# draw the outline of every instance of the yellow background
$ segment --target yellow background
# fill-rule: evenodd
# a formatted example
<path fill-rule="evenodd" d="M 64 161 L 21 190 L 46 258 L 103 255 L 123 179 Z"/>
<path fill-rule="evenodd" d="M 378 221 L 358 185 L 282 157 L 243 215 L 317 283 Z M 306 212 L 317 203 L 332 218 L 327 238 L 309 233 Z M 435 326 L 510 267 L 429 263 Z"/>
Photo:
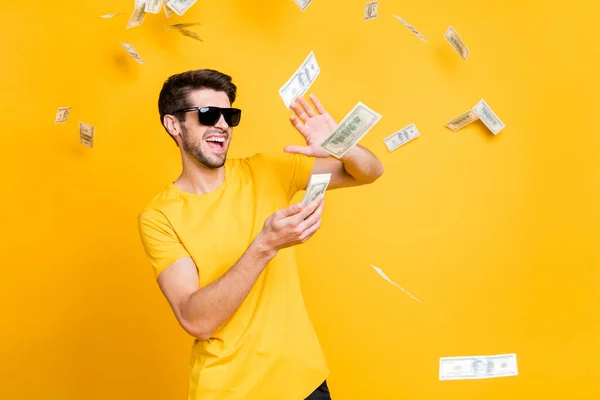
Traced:
<path fill-rule="evenodd" d="M 178 151 L 159 123 L 156 100 L 163 81 L 171 74 L 194 68 L 214 68 L 232 75 L 240 90 L 237 105 L 245 111 L 228 156 L 245 156 L 303 142 L 293 129 L 278 91 L 313 49 L 322 71 L 311 89 L 338 121 L 360 100 L 384 116 L 361 142 L 381 158 L 387 171 L 375 185 L 329 192 L 321 231 L 297 251 L 305 299 L 332 369 L 329 382 L 335 400 L 372 399 L 596 399 L 600 397 L 599 251 L 600 147 L 598 116 L 600 85 L 599 6 L 593 0 L 553 1 L 391 1 L 381 0 L 378 19 L 363 22 L 365 0 L 315 0 L 304 13 L 291 1 L 198 1 L 184 17 L 148 14 L 141 27 L 125 30 L 134 1 L 47 2 L 35 1 L 2 3 L 0 83 L 2 194 L 2 241 L 0 398 L 9 400 L 184 399 L 187 393 L 187 368 L 191 340 L 178 325 L 154 281 L 138 237 L 136 218 L 145 203 L 180 172 Z M 519 376 L 491 380 L 439 382 L 439 357 L 514 353 L 518 356 Z M 507 127 L 495 137 L 479 121 L 456 133 L 443 126 L 484 98 Z M 382 138 L 411 123 L 416 124 L 422 136 L 389 154 Z M 452 24 L 472 51 L 464 63 L 442 36 Z M 201 21 L 195 30 L 205 42 L 198 42 L 163 28 L 166 24 Z M 95 148 L 91 150 L 79 144 L 78 121 L 96 126 Z M 374 264 L 423 302 L 419 303 L 379 277 L 369 265 Z M 140 66 L 125 53 L 119 41 L 132 43 L 146 64 Z M 69 120 L 60 126 L 52 122 L 59 106 L 73 106 Z M 392 16 L 398 14 L 430 40 L 424 44 Z M 115 11 L 125 13 L 108 21 L 97 16 Z"/>

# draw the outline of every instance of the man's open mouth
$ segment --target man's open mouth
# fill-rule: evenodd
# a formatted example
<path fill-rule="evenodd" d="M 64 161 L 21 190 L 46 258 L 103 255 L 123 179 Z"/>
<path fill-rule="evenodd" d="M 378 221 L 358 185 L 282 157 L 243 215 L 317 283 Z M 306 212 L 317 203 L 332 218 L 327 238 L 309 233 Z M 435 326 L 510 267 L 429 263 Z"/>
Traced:
<path fill-rule="evenodd" d="M 210 149 L 217 151 L 223 151 L 225 147 L 225 144 L 226 140 L 225 136 L 211 136 L 205 139 Z"/>

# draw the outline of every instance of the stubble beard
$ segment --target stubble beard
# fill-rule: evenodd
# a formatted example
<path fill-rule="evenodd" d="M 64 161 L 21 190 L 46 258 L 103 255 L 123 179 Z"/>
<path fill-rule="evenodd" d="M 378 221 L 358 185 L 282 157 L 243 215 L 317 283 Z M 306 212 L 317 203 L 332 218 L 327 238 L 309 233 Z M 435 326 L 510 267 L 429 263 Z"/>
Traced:
<path fill-rule="evenodd" d="M 182 140 L 183 150 L 204 166 L 210 169 L 216 169 L 220 168 L 225 164 L 227 151 L 217 155 L 213 154 L 208 155 L 203 152 L 202 147 L 203 137 L 198 142 L 194 142 L 193 138 L 188 133 L 187 129 L 182 126 Z"/>

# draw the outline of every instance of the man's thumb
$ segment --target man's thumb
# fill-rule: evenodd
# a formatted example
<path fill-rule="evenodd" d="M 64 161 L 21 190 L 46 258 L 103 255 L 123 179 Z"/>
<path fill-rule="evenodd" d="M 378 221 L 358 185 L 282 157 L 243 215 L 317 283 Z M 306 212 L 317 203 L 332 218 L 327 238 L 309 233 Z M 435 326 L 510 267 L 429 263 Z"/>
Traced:
<path fill-rule="evenodd" d="M 302 203 L 297 203 L 290 206 L 283 210 L 282 211 L 282 218 L 293 216 L 302 210 Z"/>

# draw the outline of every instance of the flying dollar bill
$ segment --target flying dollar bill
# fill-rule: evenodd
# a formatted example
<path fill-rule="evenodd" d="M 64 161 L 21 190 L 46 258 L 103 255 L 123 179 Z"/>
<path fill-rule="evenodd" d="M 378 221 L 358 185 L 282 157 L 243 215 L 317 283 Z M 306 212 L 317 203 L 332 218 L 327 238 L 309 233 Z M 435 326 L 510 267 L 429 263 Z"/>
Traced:
<path fill-rule="evenodd" d="M 127 53 L 136 61 L 141 64 L 145 64 L 141 58 L 133 46 L 133 45 L 127 43 L 121 42 L 121 44 Z"/>
<path fill-rule="evenodd" d="M 479 119 L 479 116 L 472 110 L 470 110 L 449 122 L 446 125 L 448 128 L 455 132 L 459 130 L 473 122 Z"/>
<path fill-rule="evenodd" d="M 196 40 L 200 41 L 204 42 L 203 41 L 196 32 L 190 31 L 191 30 L 180 28 L 182 29 L 178 29 L 179 33 L 183 35 L 184 36 L 189 37 Z"/>
<path fill-rule="evenodd" d="M 385 138 L 384 142 L 390 152 L 391 152 L 406 143 L 421 135 L 414 123 L 408 126 L 400 130 Z"/>
<path fill-rule="evenodd" d="M 304 207 L 308 204 L 321 194 L 324 193 L 330 181 L 331 176 L 330 172 L 325 174 L 315 174 L 311 175 L 309 183 L 304 197 L 302 203 Z"/>
<path fill-rule="evenodd" d="M 424 37 L 414 28 L 400 17 L 396 15 L 393 16 L 400 21 L 402 23 L 420 39 L 425 42 L 428 42 L 426 38 Z"/>
<path fill-rule="evenodd" d="M 300 67 L 296 71 L 292 77 L 279 89 L 279 93 L 284 102 L 285 106 L 289 109 L 291 104 L 295 101 L 297 97 L 304 95 L 316 79 L 320 72 L 320 68 L 318 64 L 313 51 L 311 51 Z"/>
<path fill-rule="evenodd" d="M 99 18 L 107 19 L 114 18 L 114 17 L 122 14 L 121 12 L 119 13 L 117 13 L 107 14 L 99 16 Z"/>
<path fill-rule="evenodd" d="M 136 0 L 134 9 L 130 18 L 128 22 L 127 29 L 133 28 L 141 25 L 144 19 L 145 15 L 145 10 L 146 0 Z"/>
<path fill-rule="evenodd" d="M 384 279 L 393 285 L 400 289 L 409 296 L 420 303 L 422 303 L 421 300 L 420 300 L 411 294 L 403 288 L 388 277 L 383 271 L 383 270 L 373 265 L 370 266 Z"/>
<path fill-rule="evenodd" d="M 57 124 L 66 122 L 67 119 L 70 112 L 71 107 L 67 107 L 59 107 L 56 113 L 55 119 L 54 123 Z"/>
<path fill-rule="evenodd" d="M 358 143 L 375 124 L 380 120 L 382 116 L 369 108 L 360 101 L 354 107 L 336 127 L 333 131 L 325 140 L 321 145 L 324 149 L 334 156 L 339 159 L 353 146 Z"/>
<path fill-rule="evenodd" d="M 518 371 L 516 354 L 505 354 L 501 355 L 482 356 L 460 357 L 445 357 L 440 359 L 439 380 L 457 380 L 494 378 L 518 375 Z"/>
<path fill-rule="evenodd" d="M 305 11 L 307 7 L 311 4 L 312 0 L 294 0 L 294 1 L 302 11 Z"/>
<path fill-rule="evenodd" d="M 374 2 L 370 2 L 366 3 L 365 7 L 365 11 L 364 20 L 369 20 L 377 17 L 378 15 L 378 1 L 372 1 Z"/>
<path fill-rule="evenodd" d="M 484 100 L 482 98 L 477 104 L 473 109 L 473 110 L 490 131 L 495 135 L 499 133 L 503 128 L 504 130 L 505 125 L 494 113 Z"/>
<path fill-rule="evenodd" d="M 173 10 L 167 5 L 168 1 L 169 0 L 162 0 L 163 6 L 163 8 L 165 12 L 166 17 L 168 18 L 173 14 Z"/>
<path fill-rule="evenodd" d="M 80 122 L 80 144 L 82 144 L 90 148 L 93 148 L 94 136 L 94 132 L 95 128 L 92 126 L 82 122 Z"/>
<path fill-rule="evenodd" d="M 461 57 L 463 60 L 467 60 L 469 54 L 469 50 L 466 46 L 463 41 L 453 27 L 450 25 L 445 34 L 445 38 L 452 46 L 455 50 Z"/>
<path fill-rule="evenodd" d="M 182 16 L 191 6 L 195 4 L 197 0 L 170 0 L 167 4 L 167 6 L 177 14 L 177 15 Z"/>
<path fill-rule="evenodd" d="M 149 13 L 158 14 L 160 11 L 162 7 L 162 0 L 146 0 L 145 8 L 145 12 Z"/>

